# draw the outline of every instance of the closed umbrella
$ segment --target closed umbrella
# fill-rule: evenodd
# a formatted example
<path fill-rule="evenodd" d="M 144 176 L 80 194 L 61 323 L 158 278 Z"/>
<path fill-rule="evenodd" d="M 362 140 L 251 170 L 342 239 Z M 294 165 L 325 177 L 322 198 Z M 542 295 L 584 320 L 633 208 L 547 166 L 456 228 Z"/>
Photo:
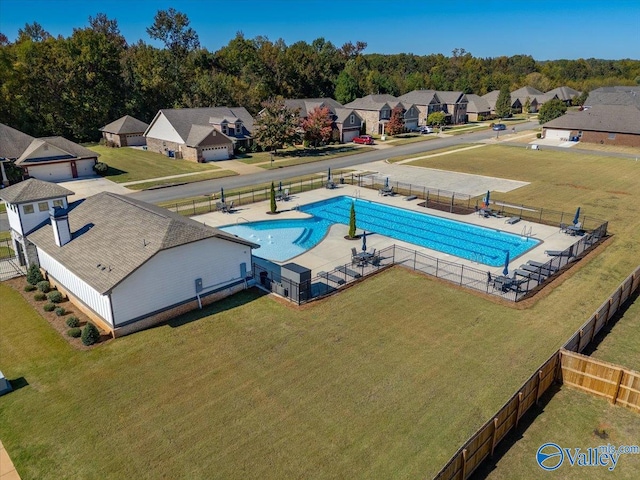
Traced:
<path fill-rule="evenodd" d="M 362 240 L 362 250 L 365 251 L 366 251 L 367 248 L 366 243 L 366 231 L 363 231 Z"/>
<path fill-rule="evenodd" d="M 488 189 L 486 196 L 485 203 L 485 207 L 489 208 L 490 196 L 490 192 Z"/>
<path fill-rule="evenodd" d="M 328 168 L 328 181 L 331 181 L 331 170 L 332 169 Z"/>
<path fill-rule="evenodd" d="M 225 203 L 224 190 L 225 189 L 221 188 L 221 202 L 224 203 Z"/>
<path fill-rule="evenodd" d="M 509 272 L 508 267 L 510 260 L 510 254 L 508 250 L 506 253 L 505 263 L 504 265 L 503 274 L 504 276 L 508 276 Z"/>
<path fill-rule="evenodd" d="M 573 224 L 576 225 L 579 223 L 580 211 L 580 207 L 578 207 L 573 220 Z"/>
<path fill-rule="evenodd" d="M 388 177 L 386 177 L 385 182 L 385 188 L 389 188 L 389 181 Z"/>
<path fill-rule="evenodd" d="M 279 185 L 279 190 L 281 193 L 282 189 L 282 183 L 280 180 Z"/>

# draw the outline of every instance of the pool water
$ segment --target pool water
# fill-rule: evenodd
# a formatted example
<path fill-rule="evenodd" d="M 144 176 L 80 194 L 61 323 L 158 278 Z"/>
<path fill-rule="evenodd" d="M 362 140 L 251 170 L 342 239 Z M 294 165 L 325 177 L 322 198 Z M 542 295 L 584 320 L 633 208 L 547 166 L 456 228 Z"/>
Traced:
<path fill-rule="evenodd" d="M 309 219 L 273 220 L 254 222 L 220 228 L 223 230 L 259 244 L 261 248 L 254 251 L 254 255 L 276 261 L 284 261 L 301 254 L 317 245 L 327 233 L 332 224 L 348 225 L 351 205 L 355 202 L 356 220 L 358 232 L 376 233 L 403 241 L 495 267 L 503 265 L 508 250 L 511 259 L 515 258 L 538 244 L 538 240 L 488 228 L 364 200 L 342 196 L 302 206 L 300 210 L 311 215 Z"/>

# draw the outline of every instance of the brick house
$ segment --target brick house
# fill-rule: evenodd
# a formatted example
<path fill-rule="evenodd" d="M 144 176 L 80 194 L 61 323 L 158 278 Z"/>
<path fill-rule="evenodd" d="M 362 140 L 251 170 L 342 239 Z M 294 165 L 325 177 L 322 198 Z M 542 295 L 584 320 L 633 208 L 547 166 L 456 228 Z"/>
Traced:
<path fill-rule="evenodd" d="M 420 112 L 416 105 L 402 102 L 397 98 L 388 94 L 377 94 L 359 98 L 345 105 L 346 108 L 354 110 L 362 119 L 366 124 L 366 134 L 379 135 L 385 133 L 385 127 L 391 117 L 391 113 L 394 108 L 398 106 L 403 110 L 403 122 L 406 130 L 412 130 L 417 128 L 419 122 Z"/>
<path fill-rule="evenodd" d="M 146 145 L 146 140 L 143 134 L 149 126 L 148 124 L 128 115 L 126 115 L 106 125 L 100 129 L 102 133 L 103 138 L 108 146 L 124 147 L 129 146 L 142 146 Z"/>
<path fill-rule="evenodd" d="M 333 123 L 332 128 L 336 131 L 340 142 L 345 143 L 351 142 L 355 137 L 359 135 L 362 124 L 362 119 L 358 113 L 353 109 L 343 107 L 342 104 L 331 98 L 316 98 L 314 99 L 287 99 L 284 101 L 285 107 L 298 111 L 301 120 L 307 118 L 308 114 L 315 109 L 324 107 L 327 108 L 332 116 Z"/>

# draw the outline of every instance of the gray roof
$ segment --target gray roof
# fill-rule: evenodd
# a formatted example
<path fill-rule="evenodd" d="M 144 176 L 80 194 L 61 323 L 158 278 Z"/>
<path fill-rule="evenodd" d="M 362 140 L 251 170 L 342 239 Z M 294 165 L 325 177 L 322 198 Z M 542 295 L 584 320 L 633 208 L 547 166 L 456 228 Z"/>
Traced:
<path fill-rule="evenodd" d="M 218 238 L 254 248 L 260 247 L 253 243 L 156 206 L 124 196 L 105 191 L 88 198 L 77 207 L 69 211 L 68 216 L 72 240 L 59 248 L 55 243 L 52 228 L 48 223 L 27 237 L 45 252 L 103 295 L 111 290 L 160 251 L 210 238 Z"/>
<path fill-rule="evenodd" d="M 386 103 L 391 109 L 401 103 L 399 99 L 389 94 L 374 94 L 359 98 L 343 106 L 349 108 L 363 110 L 368 110 L 379 111 Z"/>
<path fill-rule="evenodd" d="M 0 158 L 12 159 L 16 159 L 22 155 L 22 154 L 35 138 L 20 131 L 1 123 L 0 124 Z"/>
<path fill-rule="evenodd" d="M 299 110 L 299 116 L 303 118 L 307 117 L 310 112 L 316 108 L 323 106 L 327 108 L 331 113 L 335 113 L 336 109 L 343 108 L 342 104 L 331 98 L 326 97 L 324 98 L 300 99 L 285 99 L 284 102 L 285 107 Z"/>
<path fill-rule="evenodd" d="M 250 135 L 253 130 L 253 118 L 244 107 L 207 107 L 203 108 L 162 109 L 156 114 L 156 118 L 162 112 L 186 144 L 193 125 L 209 125 L 212 118 L 237 118 L 241 119 L 245 130 L 244 134 Z"/>
<path fill-rule="evenodd" d="M 53 137 L 45 137 L 33 140 L 31 143 L 18 159 L 16 162 L 17 165 L 25 164 L 33 162 L 42 163 L 46 163 L 48 158 L 29 159 L 28 156 L 40 147 L 45 144 L 51 145 L 65 152 L 69 155 L 68 159 L 79 158 L 97 158 L 99 154 L 80 145 L 64 138 L 59 136 Z M 59 160 L 59 158 L 53 158 L 50 160 Z"/>
<path fill-rule="evenodd" d="M 0 199 L 10 203 L 16 204 L 68 196 L 75 193 L 57 184 L 40 180 L 31 178 L 0 190 Z"/>
<path fill-rule="evenodd" d="M 590 92 L 585 104 L 586 106 L 603 105 L 634 105 L 640 108 L 640 87 L 622 86 L 616 86 L 612 87 L 601 87 Z"/>
<path fill-rule="evenodd" d="M 640 134 L 640 108 L 628 105 L 624 106 L 614 105 L 596 105 L 582 111 L 569 111 L 564 115 L 548 122 L 542 126 L 546 128 L 595 131 L 604 132 L 617 133 Z"/>
<path fill-rule="evenodd" d="M 473 113 L 490 112 L 491 108 L 489 103 L 486 99 L 475 94 L 467 94 L 466 96 L 468 101 L 467 112 Z"/>
<path fill-rule="evenodd" d="M 450 105 L 458 103 L 466 103 L 467 100 L 464 92 L 458 91 L 436 91 L 436 94 L 443 104 L 448 104 Z"/>
<path fill-rule="evenodd" d="M 149 125 L 129 115 L 126 115 L 106 125 L 99 130 L 102 131 L 115 134 L 126 134 L 141 133 L 145 132 Z"/>
<path fill-rule="evenodd" d="M 336 121 L 338 123 L 344 123 L 348 117 L 352 114 L 354 115 L 362 121 L 362 119 L 358 113 L 353 109 L 345 108 L 337 108 L 335 109 Z"/>
<path fill-rule="evenodd" d="M 546 92 L 547 95 L 551 94 L 552 95 L 556 94 L 558 98 L 564 101 L 568 101 L 581 94 L 582 93 L 570 87 L 566 86 L 561 86 Z"/>
<path fill-rule="evenodd" d="M 481 97 L 483 99 L 489 104 L 490 110 L 495 110 L 495 108 L 500 91 L 501 90 L 494 90 L 486 94 Z M 526 97 L 520 100 L 511 93 L 511 106 L 516 108 L 525 103 Z M 530 101 L 533 102 L 535 101 L 535 97 L 530 97 Z"/>
<path fill-rule="evenodd" d="M 403 95 L 398 98 L 402 101 L 410 103 L 410 104 L 421 105 L 440 104 L 441 101 L 437 94 L 436 90 L 414 90 Z"/>
<path fill-rule="evenodd" d="M 523 98 L 530 97 L 531 99 L 536 98 L 544 93 L 530 86 L 526 86 L 511 92 L 512 97 L 519 98 Z"/>
<path fill-rule="evenodd" d="M 192 125 L 185 143 L 188 146 L 194 147 L 198 146 L 202 144 L 210 144 L 205 141 L 212 135 L 215 130 L 212 126 L 206 125 Z"/>

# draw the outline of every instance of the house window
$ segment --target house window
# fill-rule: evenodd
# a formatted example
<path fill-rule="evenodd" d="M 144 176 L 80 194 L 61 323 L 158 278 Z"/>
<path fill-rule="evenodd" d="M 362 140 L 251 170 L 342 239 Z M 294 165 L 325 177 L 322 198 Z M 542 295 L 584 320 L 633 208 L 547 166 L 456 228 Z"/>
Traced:
<path fill-rule="evenodd" d="M 608 135 L 608 139 L 610 140 L 614 140 L 616 138 L 616 134 L 614 133 L 609 133 Z"/>
<path fill-rule="evenodd" d="M 354 124 L 355 122 L 355 115 L 351 114 L 353 115 L 350 115 L 350 124 Z"/>
<path fill-rule="evenodd" d="M 48 202 L 39 202 L 38 204 L 38 208 L 40 212 L 44 212 L 49 210 Z"/>
<path fill-rule="evenodd" d="M 236 135 L 240 135 L 242 132 L 242 124 L 240 123 L 236 123 L 235 128 L 235 133 Z"/>
<path fill-rule="evenodd" d="M 63 206 L 63 201 L 58 199 L 53 201 L 53 205 L 54 207 L 58 207 L 62 208 Z"/>
<path fill-rule="evenodd" d="M 29 214 L 34 213 L 34 206 L 31 204 L 27 204 L 23 206 L 23 211 L 25 214 Z"/>

